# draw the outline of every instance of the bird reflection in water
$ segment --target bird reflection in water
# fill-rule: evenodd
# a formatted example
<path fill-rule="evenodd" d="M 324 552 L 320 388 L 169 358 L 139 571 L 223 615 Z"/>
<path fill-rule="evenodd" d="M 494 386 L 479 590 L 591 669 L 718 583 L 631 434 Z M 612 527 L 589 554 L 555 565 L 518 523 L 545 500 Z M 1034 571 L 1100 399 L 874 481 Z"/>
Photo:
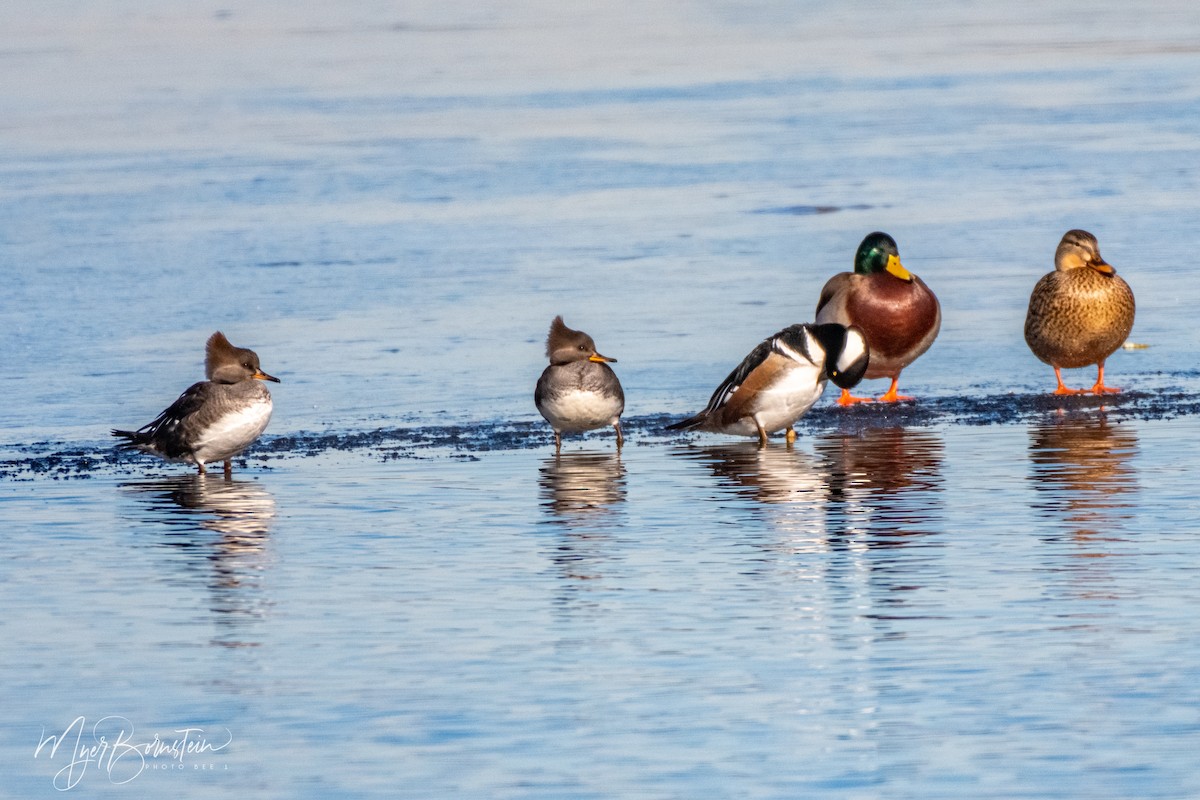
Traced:
<path fill-rule="evenodd" d="M 770 534 L 747 527 L 753 546 L 774 556 L 743 574 L 771 574 L 781 568 L 796 578 L 806 606 L 819 610 L 834 636 L 841 636 L 864 617 L 890 618 L 900 614 L 919 614 L 918 589 L 938 582 L 938 561 L 925 552 L 895 548 L 942 529 L 942 437 L 936 432 L 898 428 L 870 428 L 850 434 L 829 433 L 813 438 L 811 456 L 803 448 L 736 446 L 689 448 L 683 453 L 706 463 L 723 484 L 739 496 L 755 501 L 748 511 L 767 518 Z M 893 635 L 883 624 L 880 635 Z"/>
<path fill-rule="evenodd" d="M 618 452 L 570 452 L 548 457 L 539 468 L 540 505 L 546 514 L 546 522 L 554 526 L 558 534 L 550 557 L 564 578 L 580 581 L 594 580 L 602 577 L 602 566 L 609 557 L 606 553 L 606 546 L 612 537 L 612 530 L 621 524 L 620 511 L 626 499 L 626 473 Z"/>
<path fill-rule="evenodd" d="M 880 619 L 879 636 L 903 636 L 882 620 L 922 617 L 941 602 L 932 600 L 920 590 L 941 585 L 944 569 L 934 549 L 944 537 L 933 536 L 944 531 L 942 488 L 943 441 L 940 432 L 900 427 L 864 428 L 853 433 L 831 432 L 816 437 L 813 450 L 822 458 L 829 476 L 829 496 L 825 506 L 830 547 L 844 551 L 851 566 L 828 577 L 832 585 L 840 584 L 859 614 Z M 856 573 L 866 573 L 865 584 L 856 583 Z M 914 547 L 922 539 L 924 547 Z"/>
<path fill-rule="evenodd" d="M 1085 540 L 1100 535 L 1111 536 L 1119 533 L 1133 517 L 1138 486 L 1136 472 L 1130 461 L 1137 451 L 1138 441 L 1133 425 L 1110 423 L 1102 413 L 1096 417 L 1061 417 L 1046 423 L 1032 426 L 1029 431 L 1031 471 L 1030 479 L 1038 496 L 1036 506 L 1046 517 L 1063 521 L 1076 539 Z"/>
<path fill-rule="evenodd" d="M 813 450 L 824 459 L 829 476 L 829 499 L 827 503 L 830 530 L 851 537 L 866 535 L 869 544 L 876 547 L 902 544 L 906 539 L 938 532 L 942 513 L 941 476 L 944 447 L 941 435 L 933 431 L 900 427 L 865 428 L 855 433 L 829 433 L 816 438 Z"/>
<path fill-rule="evenodd" d="M 852 434 L 830 433 L 813 439 L 813 456 L 798 448 L 750 447 L 740 444 L 691 449 L 689 455 L 705 462 L 724 484 L 741 496 L 764 503 L 776 529 L 785 529 L 824 544 L 853 540 L 869 546 L 888 546 L 909 537 L 933 532 L 940 514 L 941 466 L 944 448 L 939 434 L 929 431 L 894 428 L 869 428 Z"/>
<path fill-rule="evenodd" d="M 709 446 L 689 446 L 678 451 L 680 455 L 704 463 L 720 481 L 722 485 L 738 496 L 762 504 L 759 510 L 769 518 L 775 530 L 787 532 L 788 548 L 804 547 L 806 542 L 821 541 L 825 535 L 823 506 L 828 494 L 828 476 L 821 463 L 802 449 L 789 446 L 761 446 L 756 442 L 736 442 Z"/>
<path fill-rule="evenodd" d="M 539 469 L 542 504 L 558 522 L 587 522 L 604 519 L 614 513 L 618 504 L 624 502 L 626 493 L 625 469 L 616 453 L 571 452 L 548 458 Z"/>
<path fill-rule="evenodd" d="M 274 497 L 257 482 L 229 479 L 212 475 L 188 475 L 157 480 L 133 482 L 121 486 L 147 507 L 138 519 L 161 523 L 165 528 L 162 539 L 155 540 L 153 544 L 176 548 L 184 555 L 182 567 L 185 574 L 200 577 L 211 592 L 210 608 L 221 631 L 213 643 L 230 647 L 254 646 L 256 642 L 246 641 L 246 623 L 263 617 L 269 604 L 262 591 L 262 575 L 269 563 L 269 531 L 276 512 Z"/>

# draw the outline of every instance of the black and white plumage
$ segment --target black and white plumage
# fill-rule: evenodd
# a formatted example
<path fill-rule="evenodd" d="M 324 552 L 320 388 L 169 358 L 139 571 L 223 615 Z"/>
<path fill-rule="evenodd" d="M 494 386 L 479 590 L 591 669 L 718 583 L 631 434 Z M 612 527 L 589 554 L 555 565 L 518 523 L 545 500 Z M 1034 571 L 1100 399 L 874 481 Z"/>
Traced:
<path fill-rule="evenodd" d="M 232 472 L 231 459 L 241 453 L 261 435 L 270 420 L 273 408 L 271 394 L 260 381 L 280 382 L 261 370 L 258 356 L 252 350 L 234 347 L 219 330 L 209 338 L 206 345 L 206 381 L 193 384 L 151 422 L 135 431 L 113 430 L 112 435 L 128 440 L 117 445 L 122 449 L 134 449 L 153 454 L 168 460 L 195 464 L 203 475 L 207 463 L 223 461 L 226 477 Z"/>
<path fill-rule="evenodd" d="M 554 430 L 556 453 L 561 449 L 561 434 L 581 432 L 611 425 L 615 430 L 618 449 L 624 442 L 619 419 L 624 409 L 624 394 L 617 376 L 607 364 L 617 360 L 598 354 L 593 340 L 587 333 L 568 328 L 560 315 L 552 321 L 545 349 L 550 362 L 540 377 L 535 388 L 534 401 L 538 410 Z"/>
<path fill-rule="evenodd" d="M 796 437 L 792 425 L 807 412 L 821 395 L 828 380 L 845 389 L 858 385 L 866 371 L 869 359 L 866 341 L 859 329 L 835 323 L 792 325 L 760 343 L 718 387 L 704 410 L 695 416 L 669 426 L 668 430 L 696 430 L 758 437 L 764 445 L 770 433 L 786 429 L 789 442 Z"/>

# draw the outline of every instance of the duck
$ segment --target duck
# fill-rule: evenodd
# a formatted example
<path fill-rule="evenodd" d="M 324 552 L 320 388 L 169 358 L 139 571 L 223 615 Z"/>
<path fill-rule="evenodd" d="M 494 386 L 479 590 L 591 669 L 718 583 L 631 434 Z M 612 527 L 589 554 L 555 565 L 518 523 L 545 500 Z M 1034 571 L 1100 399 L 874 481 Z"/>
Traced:
<path fill-rule="evenodd" d="M 568 328 L 560 314 L 551 323 L 544 350 L 550 362 L 537 381 L 534 396 L 535 407 L 553 429 L 556 455 L 561 451 L 562 434 L 582 432 L 610 426 L 615 430 L 617 450 L 622 447 L 624 439 L 620 423 L 625 401 L 622 385 L 610 365 L 618 360 L 600 354 L 592 337 L 585 332 Z"/>
<path fill-rule="evenodd" d="M 878 402 L 890 403 L 914 399 L 897 393 L 900 372 L 929 349 L 940 331 L 941 313 L 939 301 L 923 280 L 902 265 L 895 240 L 885 233 L 876 230 L 863 239 L 856 253 L 853 272 L 839 273 L 830 278 L 822 288 L 816 308 L 816 322 L 855 326 L 865 335 L 870 351 L 870 363 L 864 379 L 891 378 L 891 384 L 886 393 L 878 398 Z M 870 398 L 852 396 L 845 387 L 837 401 L 842 406 L 874 401 Z"/>
<path fill-rule="evenodd" d="M 189 387 L 167 408 L 150 422 L 135 431 L 113 429 L 111 435 L 125 440 L 117 445 L 119 450 L 135 450 L 152 454 L 169 461 L 190 463 L 196 466 L 200 475 L 206 474 L 206 464 L 224 462 L 224 476 L 229 479 L 232 473 L 232 459 L 246 450 L 266 429 L 273 411 L 272 397 L 261 381 L 280 383 L 279 379 L 262 371 L 259 357 L 253 350 L 234 346 L 222 332 L 216 331 L 206 341 L 205 380 Z"/>
<path fill-rule="evenodd" d="M 832 323 L 813 324 L 805 323 L 788 326 L 757 345 L 714 391 L 706 408 L 698 414 L 668 426 L 667 430 L 694 430 L 758 437 L 760 446 L 766 447 L 770 434 L 784 429 L 787 443 L 794 442 L 796 435 L 793 425 L 815 404 L 829 380 L 846 390 L 858 384 L 868 369 L 871 356 L 864 333 L 856 327 Z"/>
<path fill-rule="evenodd" d="M 1036 284 L 1031 294 L 1024 329 L 1026 342 L 1035 356 L 1054 369 L 1057 385 L 1053 395 L 1069 395 L 1090 392 L 1098 395 L 1119 393 L 1122 389 L 1104 384 L 1105 361 L 1127 340 L 1134 322 L 1135 302 L 1131 288 L 1101 256 L 1097 239 L 1092 233 L 1079 229 L 1071 229 L 1064 234 L 1055 253 L 1055 269 L 1042 277 Z M 1061 372 L 1065 368 L 1081 368 L 1097 365 L 1097 380 L 1090 389 L 1071 389 L 1065 386 Z"/>

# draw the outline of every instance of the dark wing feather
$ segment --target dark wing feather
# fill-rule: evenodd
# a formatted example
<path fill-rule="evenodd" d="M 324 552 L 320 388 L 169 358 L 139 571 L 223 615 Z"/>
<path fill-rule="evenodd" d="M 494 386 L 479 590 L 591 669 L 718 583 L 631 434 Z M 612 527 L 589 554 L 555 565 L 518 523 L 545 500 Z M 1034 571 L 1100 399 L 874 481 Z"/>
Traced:
<path fill-rule="evenodd" d="M 213 385 L 207 381 L 194 384 L 182 393 L 172 404 L 149 423 L 134 431 L 113 430 L 111 434 L 130 440 L 117 446 L 126 449 L 140 449 L 148 446 L 170 458 L 176 458 L 186 454 L 176 445 L 183 439 L 172 435 L 188 416 L 196 412 L 205 402 Z"/>

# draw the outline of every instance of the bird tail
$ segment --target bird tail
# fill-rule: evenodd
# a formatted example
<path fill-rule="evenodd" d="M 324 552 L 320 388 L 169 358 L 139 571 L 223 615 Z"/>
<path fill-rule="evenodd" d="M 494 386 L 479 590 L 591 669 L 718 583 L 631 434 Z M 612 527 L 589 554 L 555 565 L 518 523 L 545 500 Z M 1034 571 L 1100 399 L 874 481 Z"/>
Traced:
<path fill-rule="evenodd" d="M 702 426 L 707 420 L 707 413 L 703 412 L 670 425 L 666 426 L 665 430 L 671 431 L 686 430 L 693 430 Z"/>
<path fill-rule="evenodd" d="M 127 441 L 120 442 L 115 446 L 121 450 L 133 450 L 140 449 L 150 443 L 150 437 L 145 433 L 138 431 L 130 431 L 115 429 L 111 429 L 111 435 L 115 437 L 126 439 Z"/>

